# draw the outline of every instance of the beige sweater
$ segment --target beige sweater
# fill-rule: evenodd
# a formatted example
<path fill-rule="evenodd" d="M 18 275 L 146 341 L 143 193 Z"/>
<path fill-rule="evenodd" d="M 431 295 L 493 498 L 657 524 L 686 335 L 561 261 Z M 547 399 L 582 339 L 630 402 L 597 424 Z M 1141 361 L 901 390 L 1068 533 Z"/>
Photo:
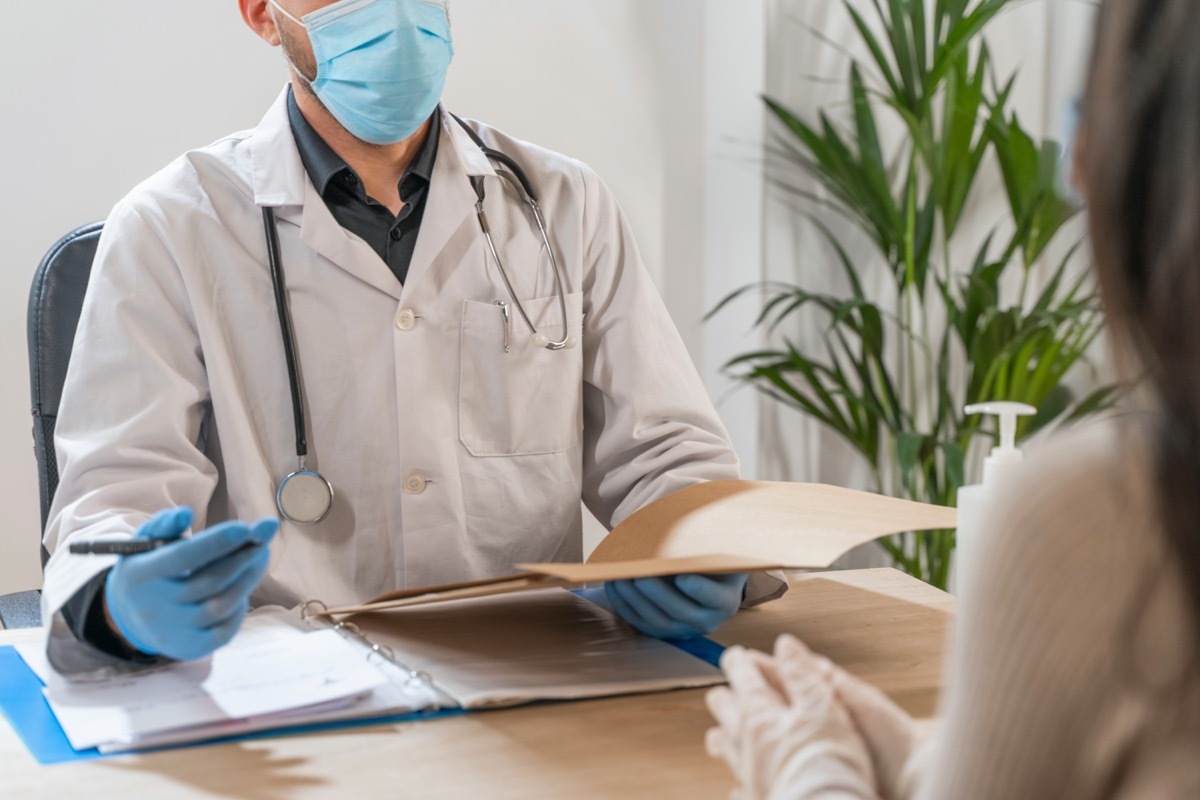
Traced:
<path fill-rule="evenodd" d="M 981 549 L 979 577 L 959 601 L 959 641 L 954 648 L 937 749 L 916 795 L 938 800 L 1033 800 L 1039 798 L 1175 798 L 1200 799 L 1200 652 L 1180 573 L 1168 553 L 1156 519 L 1153 471 L 1148 451 L 1136 434 L 1139 424 L 1130 417 L 1119 423 L 1094 424 L 1065 436 L 1028 460 L 1019 478 L 996 491 Z"/>

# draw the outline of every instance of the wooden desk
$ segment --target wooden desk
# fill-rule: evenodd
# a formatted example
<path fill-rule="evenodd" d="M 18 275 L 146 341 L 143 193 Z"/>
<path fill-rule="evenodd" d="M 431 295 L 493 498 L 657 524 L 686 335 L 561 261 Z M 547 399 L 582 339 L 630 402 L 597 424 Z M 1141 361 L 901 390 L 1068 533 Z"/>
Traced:
<path fill-rule="evenodd" d="M 33 800 L 83 797 L 172 799 L 221 797 L 278 800 L 297 798 L 673 798 L 725 798 L 732 784 L 723 765 L 705 755 L 702 737 L 712 721 L 704 707 L 702 690 L 685 691 L 492 711 L 426 722 L 375 726 L 45 767 L 36 764 L 8 725 L 0 723 L 0 796 Z M 714 637 L 723 643 L 769 648 L 777 634 L 789 630 L 851 671 L 876 684 L 911 712 L 922 717 L 932 713 L 941 678 L 943 643 L 953 614 L 953 598 L 896 571 L 884 569 L 794 576 L 792 591 L 775 603 L 740 614 Z M 0 645 L 35 638 L 35 631 L 0 631 Z"/>

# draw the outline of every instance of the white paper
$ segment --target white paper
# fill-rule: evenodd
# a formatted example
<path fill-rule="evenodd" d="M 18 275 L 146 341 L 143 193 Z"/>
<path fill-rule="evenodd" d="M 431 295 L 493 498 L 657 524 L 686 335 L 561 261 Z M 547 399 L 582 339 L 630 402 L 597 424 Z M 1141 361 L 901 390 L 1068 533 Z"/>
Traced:
<path fill-rule="evenodd" d="M 28 667 L 43 684 L 47 684 L 52 673 L 46 654 L 46 643 L 44 638 L 34 642 L 20 642 L 13 645 L 14 650 L 20 655 Z"/>
<path fill-rule="evenodd" d="M 200 730 L 193 729 L 179 730 L 142 737 L 132 742 L 100 744 L 100 752 L 115 753 L 169 746 L 204 740 L 219 739 L 286 727 L 334 723 L 342 721 L 376 719 L 443 707 L 452 707 L 458 705 L 425 683 L 405 680 L 401 675 L 397 680 L 378 687 L 365 696 L 345 699 L 314 707 L 285 712 L 258 719 L 237 720 L 205 726 Z"/>
<path fill-rule="evenodd" d="M 386 675 L 365 658 L 364 650 L 330 630 L 306 632 L 270 614 L 259 618 L 252 616 L 239 636 L 208 660 L 174 664 L 162 669 L 94 683 L 68 682 L 46 668 L 40 649 L 30 652 L 31 645 L 17 649 L 36 674 L 45 675 L 47 700 L 74 749 L 87 749 L 108 743 L 135 742 L 148 735 L 236 720 L 258 720 L 284 712 L 293 712 L 367 694 L 387 683 Z"/>

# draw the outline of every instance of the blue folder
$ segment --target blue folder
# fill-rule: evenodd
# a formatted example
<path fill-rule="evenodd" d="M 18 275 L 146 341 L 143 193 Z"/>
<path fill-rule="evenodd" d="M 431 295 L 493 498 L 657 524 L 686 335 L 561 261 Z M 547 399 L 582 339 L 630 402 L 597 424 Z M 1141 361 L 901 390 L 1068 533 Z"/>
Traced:
<path fill-rule="evenodd" d="M 0 647 L 0 710 L 35 758 L 42 764 L 52 764 L 109 757 L 95 749 L 74 751 L 42 694 L 43 685 L 12 646 Z M 300 725 L 174 746 L 186 747 L 313 732 L 333 729 L 424 720 L 475 712 L 455 708 L 365 719 Z M 715 666 L 724 650 L 723 646 L 703 637 L 670 643 Z M 576 593 L 611 612 L 610 607 L 602 589 L 589 589 Z"/>

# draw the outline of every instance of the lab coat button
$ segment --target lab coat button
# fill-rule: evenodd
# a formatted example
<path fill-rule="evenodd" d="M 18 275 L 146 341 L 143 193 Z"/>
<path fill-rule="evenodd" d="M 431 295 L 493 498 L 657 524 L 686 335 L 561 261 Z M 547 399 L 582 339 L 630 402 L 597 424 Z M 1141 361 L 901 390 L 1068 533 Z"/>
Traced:
<path fill-rule="evenodd" d="M 410 331 L 416 326 L 416 322 L 418 318 L 410 308 L 401 310 L 396 319 L 396 327 L 400 330 L 405 332 Z"/>
<path fill-rule="evenodd" d="M 428 480 L 424 477 L 418 474 L 411 474 L 404 479 L 404 488 L 407 493 L 412 494 L 420 494 L 424 492 L 428 484 Z"/>

